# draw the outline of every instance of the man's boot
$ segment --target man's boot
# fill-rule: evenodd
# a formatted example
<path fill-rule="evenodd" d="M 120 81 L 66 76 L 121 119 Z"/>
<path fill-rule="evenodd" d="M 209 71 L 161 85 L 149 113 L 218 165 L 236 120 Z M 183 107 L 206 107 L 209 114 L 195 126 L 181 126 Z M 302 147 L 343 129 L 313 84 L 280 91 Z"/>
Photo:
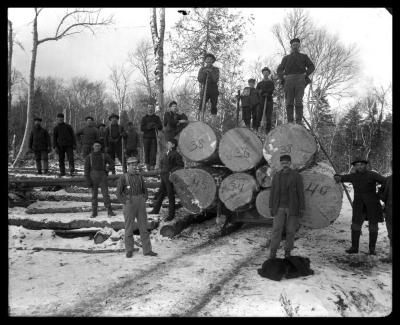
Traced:
<path fill-rule="evenodd" d="M 272 259 L 276 258 L 277 251 L 276 250 L 272 250 L 271 248 L 270 253 L 270 254 L 269 258 Z"/>
<path fill-rule="evenodd" d="M 359 241 L 361 232 L 359 231 L 352 230 L 351 232 L 351 236 L 352 246 L 350 249 L 346 250 L 346 254 L 347 253 L 351 254 L 358 253 L 359 245 Z"/>
<path fill-rule="evenodd" d="M 287 105 L 286 107 L 287 115 L 287 119 L 288 123 L 293 123 L 294 121 L 294 109 L 293 105 Z"/>
<path fill-rule="evenodd" d="M 92 213 L 90 217 L 90 218 L 94 218 L 97 217 L 98 213 L 97 212 L 97 204 L 92 203 Z"/>
<path fill-rule="evenodd" d="M 42 161 L 38 160 L 36 162 L 37 173 L 40 174 L 42 174 L 42 169 L 41 162 Z"/>
<path fill-rule="evenodd" d="M 371 232 L 370 230 L 369 235 L 369 254 L 372 255 L 376 255 L 376 251 L 375 250 L 378 234 L 378 232 Z"/>
<path fill-rule="evenodd" d="M 295 105 L 296 117 L 296 124 L 298 124 L 302 125 L 303 111 L 303 106 L 297 105 L 296 107 Z"/>
<path fill-rule="evenodd" d="M 285 250 L 285 252 L 284 257 L 287 258 L 291 256 L 291 254 L 290 250 Z"/>
<path fill-rule="evenodd" d="M 43 172 L 45 174 L 49 173 L 48 172 L 48 161 L 44 160 L 40 161 L 42 162 Z"/>
<path fill-rule="evenodd" d="M 108 207 L 107 211 L 108 215 L 108 217 L 111 217 L 116 215 L 113 211 L 111 207 Z"/>

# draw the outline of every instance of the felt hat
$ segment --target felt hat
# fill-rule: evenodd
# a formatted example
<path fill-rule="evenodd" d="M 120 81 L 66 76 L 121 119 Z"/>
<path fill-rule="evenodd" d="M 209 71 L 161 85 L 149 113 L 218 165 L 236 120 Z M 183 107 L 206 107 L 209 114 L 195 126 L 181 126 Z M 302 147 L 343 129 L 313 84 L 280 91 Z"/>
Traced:
<path fill-rule="evenodd" d="M 295 42 L 301 43 L 300 42 L 299 38 L 295 38 L 291 40 L 290 43 L 291 44 Z"/>
<path fill-rule="evenodd" d="M 177 102 L 176 101 L 172 101 L 169 103 L 169 107 L 171 107 L 173 105 L 177 105 Z"/>
<path fill-rule="evenodd" d="M 103 123 L 99 123 L 97 127 L 100 128 L 101 126 L 105 126 L 103 127 L 107 126 Z"/>
<path fill-rule="evenodd" d="M 127 164 L 135 163 L 139 163 L 138 157 L 137 159 L 135 156 L 131 156 L 133 157 L 129 157 L 127 160 Z"/>
<path fill-rule="evenodd" d="M 261 71 L 263 73 L 266 69 L 270 74 L 271 72 L 271 71 L 268 67 L 264 67 Z"/>
<path fill-rule="evenodd" d="M 89 116 L 88 115 L 85 119 L 86 122 L 88 119 L 92 119 L 90 120 L 94 121 L 93 117 Z"/>
<path fill-rule="evenodd" d="M 211 57 L 213 60 L 213 64 L 216 60 L 216 59 L 214 55 L 210 53 L 207 53 L 204 58 L 204 61 L 207 57 Z"/>
<path fill-rule="evenodd" d="M 252 83 L 250 82 L 255 83 L 256 80 L 253 78 L 251 78 L 247 80 L 249 81 L 247 82 Z"/>
<path fill-rule="evenodd" d="M 95 140 L 93 143 L 93 144 L 97 143 L 101 145 L 103 144 L 98 140 Z"/>
<path fill-rule="evenodd" d="M 114 113 L 110 115 L 109 119 L 111 122 L 111 119 L 115 117 L 116 118 L 119 120 L 119 116 L 116 114 Z"/>
<path fill-rule="evenodd" d="M 281 156 L 280 157 L 280 161 L 287 161 L 291 162 L 291 156 L 289 155 L 283 155 Z"/>

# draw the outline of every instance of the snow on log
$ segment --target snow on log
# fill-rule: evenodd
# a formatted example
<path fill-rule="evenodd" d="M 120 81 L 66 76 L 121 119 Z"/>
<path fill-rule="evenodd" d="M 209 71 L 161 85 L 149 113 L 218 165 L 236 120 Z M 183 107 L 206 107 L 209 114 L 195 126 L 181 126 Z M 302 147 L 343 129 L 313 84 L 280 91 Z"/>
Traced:
<path fill-rule="evenodd" d="M 257 169 L 255 174 L 258 185 L 263 188 L 267 188 L 271 187 L 272 183 L 273 172 L 272 168 L 267 165 L 263 165 Z"/>
<path fill-rule="evenodd" d="M 93 208 L 89 205 L 85 206 L 77 206 L 65 207 L 61 206 L 53 207 L 33 207 L 29 208 L 29 206 L 25 211 L 26 214 L 47 214 L 68 213 L 69 213 L 91 212 Z M 114 210 L 118 210 L 123 208 L 123 204 L 112 204 L 112 209 Z M 102 211 L 106 211 L 106 208 L 104 206 L 100 205 L 99 207 L 98 205 L 98 212 Z"/>
<path fill-rule="evenodd" d="M 197 214 L 188 214 L 177 216 L 170 222 L 166 222 L 160 226 L 160 233 L 162 236 L 171 238 L 175 236 L 190 225 L 194 223 L 199 223 L 212 218 L 216 216 L 211 213 L 203 213 L 205 212 Z"/>
<path fill-rule="evenodd" d="M 251 169 L 257 166 L 263 157 L 262 154 L 262 143 L 259 137 L 254 132 L 247 128 L 239 127 L 227 131 L 222 137 L 219 146 L 218 153 L 219 151 L 219 156 L 224 165 L 234 172 L 243 172 Z"/>
<path fill-rule="evenodd" d="M 255 198 L 255 194 L 259 189 L 256 181 L 254 177 L 249 174 L 245 173 L 234 173 L 224 178 L 219 188 L 219 198 L 224 204 L 227 209 L 231 211 L 241 211 L 246 209 L 250 207 L 253 202 Z"/>
<path fill-rule="evenodd" d="M 84 195 L 76 193 L 68 193 L 62 190 L 56 192 L 42 191 L 36 191 L 30 192 L 30 198 L 42 201 L 68 201 L 87 202 L 91 202 L 92 200 L 91 194 L 87 190 L 87 195 Z M 111 203 L 120 203 L 118 199 L 117 199 L 115 195 L 110 195 L 110 199 Z M 102 197 L 100 188 L 99 187 L 98 202 L 104 202 L 104 198 Z"/>
<path fill-rule="evenodd" d="M 317 144 L 314 138 L 303 126 L 291 123 L 280 125 L 271 131 L 267 136 L 263 146 L 263 154 L 265 159 L 274 171 L 281 170 L 280 161 L 280 156 L 286 154 L 291 155 L 292 165 L 292 169 L 303 169 L 308 167 L 313 161 L 315 154 L 317 151 Z"/>
<path fill-rule="evenodd" d="M 219 133 L 207 124 L 199 121 L 195 121 L 188 124 L 181 132 L 179 136 L 178 145 L 179 152 L 188 159 L 194 162 L 206 162 L 210 163 L 218 161 L 218 151 Z"/>
<path fill-rule="evenodd" d="M 270 189 L 266 189 L 261 191 L 257 194 L 256 201 L 256 207 L 257 211 L 262 217 L 266 218 L 270 218 L 272 217 L 270 213 L 269 204 Z"/>

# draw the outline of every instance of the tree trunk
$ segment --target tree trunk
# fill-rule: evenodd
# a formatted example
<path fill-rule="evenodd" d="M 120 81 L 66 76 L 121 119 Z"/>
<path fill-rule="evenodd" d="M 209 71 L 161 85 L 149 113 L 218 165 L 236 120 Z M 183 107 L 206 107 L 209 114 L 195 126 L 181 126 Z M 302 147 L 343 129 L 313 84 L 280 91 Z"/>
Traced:
<path fill-rule="evenodd" d="M 223 179 L 218 194 L 219 194 L 219 198 L 224 204 L 227 209 L 231 211 L 243 211 L 247 209 L 251 206 L 254 201 L 256 192 L 259 190 L 257 183 L 254 177 L 249 174 L 245 173 L 234 173 Z"/>
<path fill-rule="evenodd" d="M 9 26 L 8 35 L 8 110 L 9 114 L 11 113 L 12 93 L 12 66 L 13 46 L 13 34 L 12 23 L 9 19 L 8 22 L 8 28 Z"/>
<path fill-rule="evenodd" d="M 257 169 L 255 174 L 258 185 L 263 188 L 267 188 L 271 187 L 272 183 L 272 179 L 273 175 L 272 170 L 268 165 L 263 165 Z"/>
<path fill-rule="evenodd" d="M 219 153 L 219 157 L 226 167 L 235 172 L 243 172 L 252 169 L 258 165 L 263 157 L 262 154 L 262 143 L 258 136 L 248 128 L 239 127 L 227 131 L 222 137 L 220 142 L 218 151 Z"/>
<path fill-rule="evenodd" d="M 317 144 L 314 138 L 303 126 L 291 123 L 287 123 L 279 126 L 271 131 L 267 136 L 263 146 L 263 154 L 266 161 L 273 171 L 277 171 L 281 169 L 280 162 L 280 155 L 291 155 L 292 169 L 303 169 L 308 167 L 314 160 L 317 149 Z"/>
<path fill-rule="evenodd" d="M 37 207 L 27 208 L 25 211 L 26 214 L 48 214 L 69 213 L 73 213 L 90 212 L 92 211 L 92 207 L 88 205 L 87 206 L 83 206 L 63 207 Z M 113 210 L 117 210 L 122 209 L 123 205 L 121 204 L 112 204 L 112 208 Z M 106 208 L 104 206 L 100 205 L 99 207 L 98 205 L 98 211 L 106 211 Z"/>
<path fill-rule="evenodd" d="M 18 161 L 24 157 L 28 149 L 29 139 L 32 127 L 33 119 L 33 103 L 34 99 L 35 77 L 35 72 L 37 53 L 38 43 L 37 20 L 37 14 L 33 21 L 33 41 L 32 54 L 30 66 L 29 84 L 28 93 L 28 99 L 27 110 L 26 123 L 25 130 L 22 142 L 17 156 L 13 163 L 12 167 L 14 167 Z"/>

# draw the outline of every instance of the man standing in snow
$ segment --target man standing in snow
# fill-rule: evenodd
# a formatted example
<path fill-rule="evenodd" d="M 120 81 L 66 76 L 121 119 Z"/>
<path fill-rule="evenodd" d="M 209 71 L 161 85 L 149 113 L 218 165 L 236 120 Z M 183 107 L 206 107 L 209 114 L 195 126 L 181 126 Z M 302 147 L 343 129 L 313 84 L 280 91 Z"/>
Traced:
<path fill-rule="evenodd" d="M 273 104 L 273 100 L 274 82 L 269 78 L 271 71 L 267 66 L 262 69 L 263 79 L 257 85 L 256 89 L 259 95 L 260 104 L 258 111 L 258 127 L 262 123 L 265 127 L 266 134 L 268 134 L 271 129 L 272 122 Z M 262 120 L 264 113 L 264 105 L 265 107 L 265 121 Z"/>
<path fill-rule="evenodd" d="M 351 229 L 351 235 L 352 247 L 345 251 L 350 254 L 358 253 L 362 225 L 365 220 L 368 220 L 369 232 L 369 254 L 376 255 L 375 249 L 378 233 L 378 222 L 383 222 L 382 210 L 376 190 L 377 183 L 384 184 L 386 180 L 384 177 L 375 172 L 366 169 L 368 162 L 367 160 L 358 157 L 351 163 L 355 168 L 355 172 L 345 175 L 334 174 L 334 178 L 336 182 L 348 182 L 352 183 L 354 191 L 353 211 Z"/>
<path fill-rule="evenodd" d="M 92 150 L 93 145 L 95 141 L 100 139 L 99 138 L 98 130 L 94 125 L 94 121 L 93 117 L 89 116 L 85 118 L 86 124 L 86 126 L 79 130 L 76 134 L 77 139 L 81 142 L 82 146 L 82 154 L 83 158 L 87 158 L 86 157 Z"/>
<path fill-rule="evenodd" d="M 271 239 L 270 258 L 276 258 L 276 254 L 281 240 L 283 228 L 286 222 L 286 237 L 285 258 L 290 257 L 290 253 L 294 246 L 294 239 L 295 233 L 298 227 L 299 218 L 302 218 L 305 209 L 304 190 L 302 177 L 297 171 L 290 168 L 291 164 L 291 157 L 288 155 L 282 155 L 280 158 L 280 162 L 282 169 L 274 175 L 269 200 L 269 206 L 271 214 L 273 217 L 273 226 Z"/>
<path fill-rule="evenodd" d="M 46 174 L 48 173 L 48 154 L 51 150 L 51 142 L 50 137 L 48 131 L 41 126 L 42 119 L 37 116 L 34 120 L 34 126 L 31 132 L 29 143 L 29 149 L 34 152 L 38 174 L 42 174 L 42 167 L 43 169 L 43 173 Z"/>
<path fill-rule="evenodd" d="M 65 176 L 65 156 L 66 154 L 68 159 L 69 163 L 70 176 L 73 176 L 75 170 L 74 165 L 74 154 L 73 152 L 76 148 L 76 140 L 74 132 L 72 126 L 64 122 L 64 114 L 60 112 L 57 116 L 57 124 L 53 130 L 53 147 L 58 155 L 59 156 L 59 160 L 60 176 Z"/>
<path fill-rule="evenodd" d="M 123 126 L 118 124 L 119 116 L 114 113 L 110 115 L 109 119 L 112 123 L 106 128 L 105 135 L 105 142 L 107 149 L 105 150 L 115 162 L 115 157 L 117 157 L 121 164 L 123 164 L 122 157 L 122 137 L 126 138 L 126 134 L 124 130 Z M 116 174 L 115 167 L 112 168 L 112 174 Z M 123 165 L 123 171 L 126 171 L 126 166 Z"/>

